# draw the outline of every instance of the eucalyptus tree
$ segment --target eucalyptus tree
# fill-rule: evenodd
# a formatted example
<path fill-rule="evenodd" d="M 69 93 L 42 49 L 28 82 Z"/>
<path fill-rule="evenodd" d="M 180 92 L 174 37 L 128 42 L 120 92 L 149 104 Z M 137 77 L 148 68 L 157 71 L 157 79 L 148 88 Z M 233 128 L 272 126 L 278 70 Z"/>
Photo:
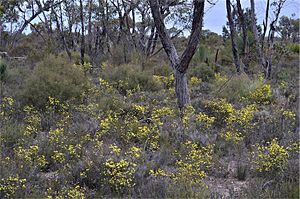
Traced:
<path fill-rule="evenodd" d="M 255 8 L 255 2 L 254 0 L 250 0 L 250 9 L 251 17 L 253 37 L 253 42 L 256 49 L 257 61 L 258 59 L 259 64 L 263 70 L 265 67 L 265 62 L 264 57 L 263 50 L 259 45 L 259 39 L 257 26 L 257 22 Z"/>
<path fill-rule="evenodd" d="M 241 66 L 239 54 L 238 53 L 238 49 L 236 39 L 236 30 L 235 25 L 233 20 L 232 11 L 231 6 L 232 8 L 231 2 L 230 0 L 226 0 L 226 5 L 227 15 L 230 32 L 231 44 L 232 48 L 233 58 L 237 73 L 240 74 L 241 70 Z"/>
<path fill-rule="evenodd" d="M 189 38 L 188 43 L 184 51 L 181 56 L 179 56 L 174 44 L 171 39 L 166 27 L 164 20 L 164 11 L 168 11 L 169 6 L 173 3 L 177 3 L 181 1 L 172 1 L 166 2 L 155 0 L 149 0 L 150 5 L 152 14 L 157 31 L 164 49 L 171 63 L 173 70 L 175 81 L 175 88 L 177 99 L 178 107 L 181 109 L 186 105 L 190 103 L 190 99 L 188 87 L 187 82 L 187 71 L 191 60 L 196 51 L 200 39 L 202 28 L 203 22 L 204 10 L 205 0 L 193 0 L 192 4 L 193 6 L 192 24 L 191 31 Z"/>

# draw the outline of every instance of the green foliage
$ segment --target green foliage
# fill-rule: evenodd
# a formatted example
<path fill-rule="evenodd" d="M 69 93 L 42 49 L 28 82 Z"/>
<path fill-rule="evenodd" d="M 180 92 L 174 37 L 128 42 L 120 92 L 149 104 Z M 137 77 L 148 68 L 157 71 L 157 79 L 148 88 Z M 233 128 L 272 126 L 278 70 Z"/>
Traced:
<path fill-rule="evenodd" d="M 300 44 L 290 44 L 288 47 L 291 52 L 298 54 L 300 53 Z"/>
<path fill-rule="evenodd" d="M 193 76 L 201 79 L 206 82 L 212 80 L 214 76 L 214 72 L 213 67 L 208 65 L 205 63 L 197 63 L 195 66 L 191 67 L 189 71 L 188 70 L 188 75 L 192 77 Z"/>
<path fill-rule="evenodd" d="M 113 82 L 113 87 L 117 88 L 121 93 L 126 94 L 128 90 L 145 90 L 156 91 L 160 89 L 160 87 L 158 83 L 152 78 L 152 72 L 150 71 L 142 71 L 142 66 L 130 64 L 115 66 L 108 64 L 104 64 L 102 70 L 103 68 L 103 72 L 102 74 L 104 78 L 105 79 L 110 81 Z"/>
<path fill-rule="evenodd" d="M 46 104 L 48 100 L 48 95 L 62 100 L 68 100 L 80 97 L 81 93 L 87 88 L 87 83 L 83 73 L 79 68 L 73 65 L 66 60 L 60 57 L 49 56 L 38 65 L 32 72 L 31 76 L 26 80 L 23 90 L 19 95 L 19 99 L 20 98 L 24 105 L 31 105 L 35 106 L 39 108 L 45 108 Z"/>

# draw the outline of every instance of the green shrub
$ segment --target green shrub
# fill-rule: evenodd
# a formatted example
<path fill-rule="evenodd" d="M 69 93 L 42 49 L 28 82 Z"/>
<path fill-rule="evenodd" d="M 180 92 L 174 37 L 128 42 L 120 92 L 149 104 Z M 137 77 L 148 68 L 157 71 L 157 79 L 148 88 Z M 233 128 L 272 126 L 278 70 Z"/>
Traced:
<path fill-rule="evenodd" d="M 128 90 L 139 90 L 139 89 L 147 91 L 156 91 L 160 89 L 161 88 L 159 84 L 155 81 L 152 75 L 152 71 L 142 71 L 142 67 L 138 65 L 134 64 L 128 64 L 117 66 L 113 66 L 109 64 L 107 64 L 107 65 L 103 67 L 103 73 L 102 73 L 105 79 L 109 80 L 121 93 L 126 94 Z"/>
<path fill-rule="evenodd" d="M 294 53 L 299 53 L 300 51 L 300 44 L 290 44 L 289 46 L 289 50 Z"/>
<path fill-rule="evenodd" d="M 49 96 L 59 99 L 64 100 L 68 100 L 78 98 L 83 91 L 87 88 L 87 82 L 85 77 L 81 69 L 62 58 L 53 56 L 47 56 L 33 71 L 29 78 L 25 81 L 25 85 L 22 92 L 19 93 L 19 97 L 23 105 L 33 105 L 39 108 L 44 108 L 48 100 Z"/>
<path fill-rule="evenodd" d="M 197 77 L 202 79 L 202 80 L 206 82 L 212 79 L 213 79 L 214 75 L 214 71 L 212 66 L 210 66 L 205 63 L 198 63 L 197 65 L 190 68 L 188 72 L 188 74 L 191 78 L 192 76 Z"/>

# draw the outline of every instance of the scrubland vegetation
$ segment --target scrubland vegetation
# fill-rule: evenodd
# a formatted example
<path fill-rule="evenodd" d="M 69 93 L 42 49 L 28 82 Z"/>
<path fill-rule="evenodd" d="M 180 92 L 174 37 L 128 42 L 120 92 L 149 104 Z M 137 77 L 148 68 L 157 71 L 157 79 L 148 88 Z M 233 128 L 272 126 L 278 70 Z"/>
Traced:
<path fill-rule="evenodd" d="M 35 32 L 28 35 L 22 35 L 15 48 L 2 47 L 12 56 L 28 56 L 23 60 L 3 57 L 0 61 L 1 88 L 0 105 L 0 145 L 1 149 L 0 198 L 299 198 L 299 44 L 288 40 L 276 39 L 273 55 L 273 68 L 271 78 L 266 78 L 257 62 L 255 54 L 255 46 L 250 38 L 249 66 L 246 72 L 237 75 L 231 56 L 231 46 L 229 37 L 203 30 L 200 43 L 187 71 L 188 85 L 190 93 L 190 103 L 182 108 L 178 109 L 174 75 L 166 54 L 162 51 L 151 57 L 145 55 L 122 44 L 114 44 L 111 48 L 111 55 L 98 54 L 94 57 L 86 55 L 82 64 L 80 56 L 76 50 L 71 50 L 71 60 L 63 48 L 51 48 L 59 45 L 60 41 L 41 46 L 41 36 Z M 180 52 L 182 44 L 187 44 L 187 37 L 179 36 L 173 39 Z M 5 36 L 8 42 L 13 36 L 8 33 Z M 123 60 L 125 47 L 127 59 Z M 214 58 L 218 49 L 218 59 Z"/>

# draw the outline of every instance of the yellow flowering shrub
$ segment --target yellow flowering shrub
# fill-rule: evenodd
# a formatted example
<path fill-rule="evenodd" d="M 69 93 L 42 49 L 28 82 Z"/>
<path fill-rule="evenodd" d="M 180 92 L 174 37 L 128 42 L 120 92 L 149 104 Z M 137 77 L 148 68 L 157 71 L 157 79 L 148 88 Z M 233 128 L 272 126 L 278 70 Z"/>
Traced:
<path fill-rule="evenodd" d="M 153 77 L 154 81 L 158 83 L 163 85 L 164 87 L 168 89 L 169 88 L 173 87 L 175 79 L 174 80 L 174 76 L 172 73 L 170 76 L 164 77 L 166 76 L 153 75 Z"/>
<path fill-rule="evenodd" d="M 288 148 L 279 144 L 277 139 L 275 137 L 271 142 L 267 142 L 267 146 L 256 145 L 257 149 L 256 151 L 252 153 L 253 159 L 253 163 L 255 167 L 256 170 L 260 172 L 272 172 L 278 170 L 283 170 L 285 167 L 288 161 L 289 157 L 289 152 Z"/>
<path fill-rule="evenodd" d="M 290 110 L 282 110 L 282 115 L 287 118 L 292 120 L 293 121 L 297 120 L 296 119 L 296 113 Z"/>
<path fill-rule="evenodd" d="M 216 73 L 215 75 L 215 79 L 216 83 L 218 86 L 223 85 L 227 80 L 228 82 L 228 77 L 226 76 L 221 75 L 220 73 Z"/>
<path fill-rule="evenodd" d="M 1 104 L 0 102 L 0 120 L 8 120 L 11 115 L 14 111 L 14 104 L 15 100 L 11 97 L 4 97 L 2 100 Z"/>
<path fill-rule="evenodd" d="M 38 132 L 40 128 L 41 124 L 41 117 L 38 111 L 33 108 L 35 107 L 31 106 L 25 106 L 24 109 L 25 116 L 24 120 L 26 125 L 25 128 L 24 135 L 26 136 L 30 136 Z"/>
<path fill-rule="evenodd" d="M 226 101 L 228 100 L 222 98 L 220 99 L 215 99 L 208 101 L 208 102 L 205 107 L 211 111 L 213 115 L 215 115 L 218 119 L 219 120 L 223 118 L 226 118 L 235 111 L 235 110 L 232 104 Z"/>
<path fill-rule="evenodd" d="M 179 154 L 180 159 L 176 161 L 177 168 L 173 178 L 176 181 L 187 183 L 191 183 L 193 185 L 200 184 L 202 183 L 202 179 L 206 176 L 206 174 L 205 170 L 211 167 L 212 163 L 213 156 L 213 145 L 211 145 L 204 147 L 199 147 L 198 144 L 194 143 L 190 141 L 188 141 L 184 143 L 185 151 L 183 154 Z"/>
<path fill-rule="evenodd" d="M 134 146 L 132 146 L 126 154 L 127 155 L 131 157 L 132 158 L 139 158 L 141 155 L 141 148 Z"/>
<path fill-rule="evenodd" d="M 54 152 L 53 150 L 53 155 L 51 157 L 55 162 L 61 164 L 65 162 L 65 154 L 56 150 Z"/>
<path fill-rule="evenodd" d="M 186 141 L 183 145 L 184 147 L 183 151 L 178 152 L 177 150 L 174 154 L 178 159 L 175 165 L 176 170 L 174 172 L 163 170 L 165 169 L 158 168 L 154 170 L 150 168 L 149 174 L 155 177 L 167 177 L 173 180 L 174 183 L 182 183 L 186 185 L 201 185 L 204 177 L 206 177 L 206 170 L 212 166 L 213 155 L 213 151 L 214 145 L 209 145 L 205 147 L 201 147 L 197 144 L 190 141 Z"/>
<path fill-rule="evenodd" d="M 159 176 L 164 177 L 172 177 L 173 175 L 168 172 L 167 172 L 164 170 L 160 168 L 159 168 L 155 170 L 152 170 L 154 169 L 149 170 L 149 174 L 155 177 L 161 177 Z"/>
<path fill-rule="evenodd" d="M 173 116 L 174 114 L 174 112 L 171 108 L 167 107 L 161 107 L 163 108 L 154 109 L 152 112 L 151 117 L 156 124 L 160 125 L 164 124 L 161 122 L 161 118 L 162 119 L 167 116 Z"/>
<path fill-rule="evenodd" d="M 16 177 L 10 176 L 6 178 L 2 178 L 0 181 L 0 198 L 16 198 L 17 191 L 18 192 L 23 192 L 26 188 L 26 179 L 20 179 L 17 175 Z M 20 196 L 21 195 L 17 196 L 20 197 Z"/>
<path fill-rule="evenodd" d="M 51 187 L 47 189 L 47 199 L 63 199 L 67 198 L 78 199 L 84 199 L 85 197 L 85 189 L 83 188 L 79 185 L 74 185 L 76 186 L 71 186 L 61 189 L 63 190 L 56 191 L 51 188 Z"/>
<path fill-rule="evenodd" d="M 208 128 L 212 126 L 213 123 L 215 122 L 216 118 L 212 116 L 210 116 L 204 113 L 200 112 L 201 113 L 196 114 L 196 121 L 201 124 L 204 128 Z"/>
<path fill-rule="evenodd" d="M 247 96 L 242 98 L 242 99 L 251 103 L 253 103 L 261 105 L 265 105 L 270 104 L 271 100 L 271 85 L 269 84 L 263 84 L 262 86 L 257 88 L 249 93 Z"/>
<path fill-rule="evenodd" d="M 116 155 L 119 155 L 121 151 L 121 150 L 116 144 L 112 144 L 108 147 L 110 148 L 112 153 Z"/>
<path fill-rule="evenodd" d="M 115 188 L 116 191 L 120 191 L 124 188 L 130 188 L 134 186 L 135 185 L 134 180 L 134 174 L 136 170 L 136 164 L 132 163 L 125 159 L 122 159 L 118 161 L 110 159 L 108 159 L 104 164 L 105 168 L 104 170 L 104 174 L 108 180 L 108 182 L 111 186 Z"/>
<path fill-rule="evenodd" d="M 185 106 L 182 111 L 182 121 L 183 125 L 187 128 L 189 125 L 193 116 L 194 116 L 195 108 L 194 110 L 193 106 L 189 105 L 187 106 Z"/>
<path fill-rule="evenodd" d="M 37 157 L 38 152 L 39 148 L 38 146 L 34 145 L 30 146 L 28 148 L 24 148 L 20 146 L 16 148 L 15 147 L 15 151 L 14 149 L 16 155 L 19 159 L 24 160 L 25 165 L 26 164 L 30 164 L 33 163 L 34 158 Z"/>
<path fill-rule="evenodd" d="M 55 120 L 49 122 L 54 122 L 57 127 L 60 128 L 66 127 L 70 121 L 71 117 L 69 110 L 69 104 L 65 102 L 66 103 L 62 103 L 58 98 L 54 98 L 50 96 L 48 98 L 48 102 L 46 106 L 48 114 L 52 117 L 48 119 L 51 120 Z"/>
<path fill-rule="evenodd" d="M 57 128 L 59 129 L 50 130 L 49 133 L 49 138 L 50 142 L 55 143 L 59 143 L 63 138 L 64 133 L 64 129 L 62 128 Z"/>
<path fill-rule="evenodd" d="M 207 109 L 211 111 L 213 115 L 217 118 L 216 121 L 217 121 L 224 126 L 221 131 L 221 137 L 222 137 L 227 141 L 233 141 L 237 143 L 238 142 L 243 139 L 243 138 L 255 125 L 255 123 L 253 123 L 254 115 L 257 110 L 257 106 L 255 104 L 251 104 L 246 106 L 239 109 L 234 108 L 232 104 L 226 101 L 226 99 L 215 99 L 213 100 L 208 102 L 206 106 Z"/>
<path fill-rule="evenodd" d="M 74 63 L 74 67 L 75 67 L 79 68 L 82 72 L 86 73 L 88 71 L 92 68 L 92 64 L 89 62 L 84 62 L 84 64 L 77 64 L 79 65 L 75 64 Z"/>
<path fill-rule="evenodd" d="M 70 157 L 79 158 L 81 157 L 81 153 L 82 145 L 80 144 L 67 144 L 69 145 L 65 145 L 64 147 L 67 151 Z"/>
<path fill-rule="evenodd" d="M 202 79 L 194 76 L 192 78 L 191 76 L 190 83 L 191 86 L 196 86 L 202 83 Z"/>

